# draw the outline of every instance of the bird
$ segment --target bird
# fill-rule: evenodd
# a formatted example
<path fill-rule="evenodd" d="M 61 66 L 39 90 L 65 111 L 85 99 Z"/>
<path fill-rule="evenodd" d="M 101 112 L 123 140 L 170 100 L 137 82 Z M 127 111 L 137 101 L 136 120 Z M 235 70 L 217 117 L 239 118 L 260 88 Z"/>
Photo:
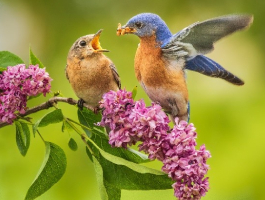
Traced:
<path fill-rule="evenodd" d="M 101 29 L 96 33 L 83 36 L 77 39 L 71 47 L 68 54 L 67 59 L 67 64 L 65 70 L 66 77 L 69 81 L 75 93 L 79 99 L 78 102 L 78 107 L 82 109 L 84 103 L 93 108 L 95 113 L 99 110 L 99 102 L 102 98 L 103 94 L 109 92 L 110 90 L 117 91 L 121 88 L 121 83 L 119 75 L 115 66 L 109 58 L 102 53 L 110 51 L 102 48 L 99 41 L 100 35 L 103 30 Z"/>
<path fill-rule="evenodd" d="M 204 55 L 214 50 L 214 43 L 220 39 L 236 31 L 244 29 L 250 26 L 253 21 L 253 16 L 248 14 L 227 15 L 200 22 L 193 23 L 175 34 L 172 34 L 166 23 L 156 14 L 152 13 L 141 13 L 131 18 L 125 25 L 118 24 L 117 35 L 133 34 L 141 38 L 135 55 L 134 64 L 135 74 L 137 79 L 150 99 L 155 103 L 159 103 L 166 113 L 168 113 L 174 123 L 176 116 L 181 120 L 189 121 L 190 115 L 190 105 L 188 97 L 188 91 L 186 81 L 186 70 L 194 71 L 208 76 L 221 78 L 235 85 L 241 85 L 245 84 L 242 80 L 225 69 L 221 65 Z"/>

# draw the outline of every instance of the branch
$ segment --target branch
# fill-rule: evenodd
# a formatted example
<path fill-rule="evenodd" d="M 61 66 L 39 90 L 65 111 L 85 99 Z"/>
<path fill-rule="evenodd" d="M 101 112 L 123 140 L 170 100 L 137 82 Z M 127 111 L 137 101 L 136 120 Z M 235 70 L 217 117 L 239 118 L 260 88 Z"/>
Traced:
<path fill-rule="evenodd" d="M 27 110 L 26 111 L 24 114 L 19 114 L 17 118 L 22 117 L 24 117 L 33 113 L 35 113 L 41 110 L 47 109 L 51 107 L 58 102 L 62 102 L 67 103 L 71 105 L 76 105 L 78 101 L 71 98 L 59 97 L 54 97 L 52 98 L 51 98 L 47 101 L 37 106 L 31 108 Z M 90 106 L 85 103 L 84 104 L 83 106 L 88 109 L 94 111 L 94 108 Z M 0 122 L 0 128 L 11 124 L 4 122 Z"/>

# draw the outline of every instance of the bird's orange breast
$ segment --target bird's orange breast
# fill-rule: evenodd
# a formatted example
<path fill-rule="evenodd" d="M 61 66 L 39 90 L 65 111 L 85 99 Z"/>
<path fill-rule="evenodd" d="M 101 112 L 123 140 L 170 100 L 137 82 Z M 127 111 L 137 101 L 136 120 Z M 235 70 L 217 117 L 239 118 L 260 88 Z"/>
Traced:
<path fill-rule="evenodd" d="M 171 92 L 177 92 L 182 94 L 185 100 L 188 100 L 188 93 L 186 85 L 185 76 L 183 69 L 183 66 L 172 66 L 172 63 L 163 59 L 162 51 L 156 41 L 155 36 L 146 38 L 142 38 L 138 47 L 135 57 L 135 73 L 137 78 L 140 83 L 144 84 L 144 87 L 149 88 L 149 87 L 162 89 L 162 88 Z M 149 97 L 153 100 L 150 96 Z"/>
<path fill-rule="evenodd" d="M 170 113 L 173 117 L 177 116 L 186 120 L 187 120 L 188 97 L 188 93 L 186 84 L 185 75 L 183 69 L 185 62 L 178 62 L 164 59 L 160 48 L 156 41 L 155 36 L 147 38 L 142 38 L 138 47 L 135 58 L 135 69 L 136 77 L 143 87 L 145 91 L 149 97 L 152 101 L 160 104 L 166 112 Z"/>
<path fill-rule="evenodd" d="M 151 85 L 155 85 L 164 80 L 165 78 L 165 72 L 163 68 L 164 64 L 162 60 L 161 59 L 161 52 L 160 48 L 158 48 L 156 43 L 155 41 L 155 37 L 148 37 L 146 38 L 142 38 L 137 50 L 135 57 L 135 73 L 138 80 L 138 81 L 142 81 L 142 79 L 145 79 L 146 84 L 150 83 Z M 158 81 L 153 81 L 156 79 Z"/>

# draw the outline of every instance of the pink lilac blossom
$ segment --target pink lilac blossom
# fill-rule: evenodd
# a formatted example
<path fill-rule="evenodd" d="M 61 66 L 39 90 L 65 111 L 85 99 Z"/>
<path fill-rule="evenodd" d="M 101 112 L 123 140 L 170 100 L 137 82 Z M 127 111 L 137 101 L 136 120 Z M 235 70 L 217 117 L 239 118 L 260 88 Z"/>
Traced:
<path fill-rule="evenodd" d="M 16 113 L 25 114 L 27 101 L 28 96 L 35 96 L 41 93 L 45 96 L 49 92 L 51 87 L 51 83 L 52 79 L 50 78 L 48 73 L 43 69 L 39 68 L 38 65 L 30 65 L 27 69 L 24 63 L 19 65 L 7 67 L 7 70 L 0 74 L 0 121 L 10 123 L 16 118 Z"/>
<path fill-rule="evenodd" d="M 126 148 L 128 144 L 129 145 L 135 144 L 138 140 L 137 139 L 132 132 L 132 125 L 129 118 L 134 102 L 132 98 L 132 93 L 125 90 L 120 90 L 117 92 L 111 91 L 103 95 L 103 99 L 100 103 L 100 108 L 103 108 L 103 112 L 102 119 L 99 125 L 108 127 L 112 130 L 109 133 L 109 143 L 114 147 L 122 147 Z"/>
<path fill-rule="evenodd" d="M 206 150 L 204 145 L 201 146 L 199 150 L 195 150 L 197 133 L 195 132 L 195 128 L 193 124 L 189 124 L 184 121 L 180 121 L 176 117 L 175 122 L 176 124 L 172 130 L 167 136 L 166 141 L 168 145 L 166 149 L 164 149 L 165 157 L 163 161 L 163 165 L 162 170 L 163 171 L 176 182 L 172 186 L 175 191 L 175 196 L 181 200 L 192 199 L 201 199 L 201 197 L 205 195 L 209 188 L 208 178 L 204 178 L 209 168 L 209 167 L 206 163 L 207 159 L 211 157 L 210 152 Z"/>
<path fill-rule="evenodd" d="M 146 106 L 143 100 L 135 101 L 135 104 L 129 117 L 130 121 L 133 126 L 132 130 L 136 133 L 136 137 L 143 143 L 139 145 L 139 150 L 141 150 L 148 154 L 149 154 L 149 159 L 153 160 L 157 158 L 157 159 L 162 160 L 164 155 L 162 151 L 163 149 L 162 145 L 164 139 L 167 135 L 167 132 L 170 128 L 168 124 L 170 121 L 166 114 L 162 110 L 161 106 L 153 103 L 151 107 L 146 107 Z"/>
<path fill-rule="evenodd" d="M 174 195 L 181 200 L 201 199 L 201 197 L 205 195 L 209 188 L 208 178 L 204 178 L 209 168 L 209 167 L 206 163 L 207 159 L 211 157 L 210 152 L 206 150 L 204 145 L 201 146 L 199 150 L 195 150 L 197 133 L 196 134 L 194 124 L 189 124 L 185 121 L 180 121 L 176 117 L 174 126 L 171 130 L 168 124 L 170 122 L 167 116 L 162 110 L 161 106 L 153 103 L 151 107 L 146 107 L 145 102 L 141 100 L 134 102 L 131 93 L 124 90 L 121 90 L 116 92 L 112 91 L 103 95 L 103 99 L 100 103 L 100 107 L 103 108 L 103 113 L 102 120 L 98 125 L 110 127 L 111 131 L 109 133 L 109 143 L 114 147 L 122 147 L 127 148 L 128 145 L 134 144 L 138 141 L 143 142 L 139 145 L 139 149 L 150 155 L 149 156 L 149 160 L 157 159 L 163 162 L 162 170 L 169 175 L 175 182 L 172 186 L 174 190 Z"/>

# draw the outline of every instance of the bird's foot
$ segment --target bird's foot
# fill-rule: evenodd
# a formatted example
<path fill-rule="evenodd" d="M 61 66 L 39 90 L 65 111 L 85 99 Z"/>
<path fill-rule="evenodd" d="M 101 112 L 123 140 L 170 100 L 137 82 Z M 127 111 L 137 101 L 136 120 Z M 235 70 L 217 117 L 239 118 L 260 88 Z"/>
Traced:
<path fill-rule="evenodd" d="M 80 98 L 77 103 L 77 105 L 82 111 L 83 109 L 83 104 L 86 102 L 81 98 Z"/>
<path fill-rule="evenodd" d="M 98 114 L 100 110 L 101 110 L 99 106 L 96 106 L 93 111 L 95 113 L 93 114 Z"/>

